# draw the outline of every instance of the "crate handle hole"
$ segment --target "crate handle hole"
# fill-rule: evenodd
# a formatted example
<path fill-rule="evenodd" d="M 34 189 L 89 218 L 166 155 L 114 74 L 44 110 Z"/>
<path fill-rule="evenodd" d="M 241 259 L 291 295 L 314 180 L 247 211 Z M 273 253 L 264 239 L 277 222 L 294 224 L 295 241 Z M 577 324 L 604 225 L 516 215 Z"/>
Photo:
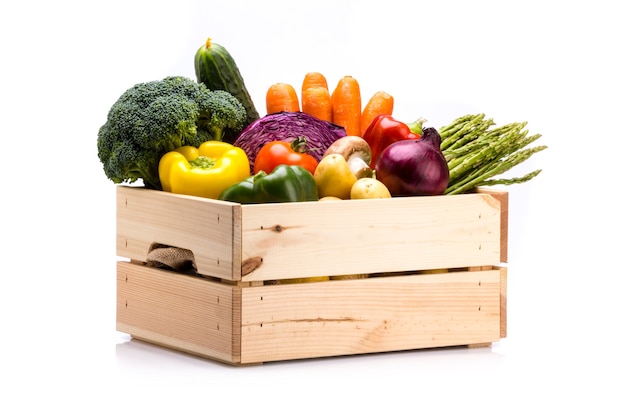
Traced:
<path fill-rule="evenodd" d="M 147 266 L 171 270 L 174 271 L 186 273 L 197 273 L 197 269 L 193 252 L 191 250 L 163 244 L 156 242 L 150 245 L 146 259 L 147 259 Z"/>

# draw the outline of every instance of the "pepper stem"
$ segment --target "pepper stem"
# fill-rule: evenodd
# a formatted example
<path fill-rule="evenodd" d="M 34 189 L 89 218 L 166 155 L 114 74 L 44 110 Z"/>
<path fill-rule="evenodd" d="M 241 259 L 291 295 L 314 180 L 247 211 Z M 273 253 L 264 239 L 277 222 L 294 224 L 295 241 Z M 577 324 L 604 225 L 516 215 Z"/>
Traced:
<path fill-rule="evenodd" d="M 423 135 L 423 125 L 427 120 L 423 118 L 420 118 L 411 123 L 407 123 L 408 126 L 412 133 L 421 136 Z"/>
<path fill-rule="evenodd" d="M 188 161 L 190 166 L 193 168 L 206 169 L 211 169 L 216 163 L 216 158 L 212 158 L 205 156 L 198 156 L 196 159 Z"/>

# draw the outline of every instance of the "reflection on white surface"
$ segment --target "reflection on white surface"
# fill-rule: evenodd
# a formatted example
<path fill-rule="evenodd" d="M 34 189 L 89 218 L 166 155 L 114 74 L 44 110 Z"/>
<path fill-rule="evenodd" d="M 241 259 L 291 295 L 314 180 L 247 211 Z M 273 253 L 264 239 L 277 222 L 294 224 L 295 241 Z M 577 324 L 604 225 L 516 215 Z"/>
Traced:
<path fill-rule="evenodd" d="M 518 415 L 510 413 L 522 412 L 526 415 L 554 415 L 581 410 L 604 416 L 618 415 L 612 405 L 621 390 L 604 379 L 610 363 L 603 362 L 601 351 L 590 351 L 587 358 L 567 351 L 568 346 L 544 340 L 503 339 L 490 347 L 476 348 L 456 347 L 278 362 L 238 367 L 173 351 L 121 335 L 116 346 L 116 361 L 120 378 L 134 386 L 149 390 L 166 386 L 177 391 L 202 387 L 212 390 L 218 387 L 221 396 L 231 399 L 251 411 L 263 409 L 287 412 L 306 404 L 306 414 L 337 412 L 347 413 L 374 412 L 412 415 L 409 410 L 420 410 L 431 415 L 448 415 L 453 412 L 468 415 Z M 266 402 L 277 395 L 288 402 Z M 246 402 L 239 396 L 246 392 Z"/>
<path fill-rule="evenodd" d="M 498 352 L 501 342 L 497 342 L 489 347 L 479 347 L 475 348 L 459 347 L 428 349 L 370 354 L 285 361 L 269 362 L 259 365 L 244 366 L 245 368 L 260 367 L 290 368 L 298 367 L 315 368 L 334 367 L 339 361 L 349 368 L 366 366 L 371 370 L 379 366 L 390 366 L 396 361 L 404 361 L 404 366 L 420 369 L 425 372 L 444 370 L 448 367 L 458 369 L 487 371 L 498 367 L 504 356 Z M 188 367 L 192 369 L 196 367 L 210 369 L 216 366 L 220 368 L 225 366 L 231 368 L 237 367 L 162 347 L 136 339 L 124 334 L 120 334 L 120 342 L 116 344 L 116 357 L 118 365 L 134 372 L 142 372 L 154 369 L 157 363 L 162 371 L 171 365 L 176 372 L 182 371 L 179 366 Z M 464 366 L 460 365 L 463 361 Z"/>

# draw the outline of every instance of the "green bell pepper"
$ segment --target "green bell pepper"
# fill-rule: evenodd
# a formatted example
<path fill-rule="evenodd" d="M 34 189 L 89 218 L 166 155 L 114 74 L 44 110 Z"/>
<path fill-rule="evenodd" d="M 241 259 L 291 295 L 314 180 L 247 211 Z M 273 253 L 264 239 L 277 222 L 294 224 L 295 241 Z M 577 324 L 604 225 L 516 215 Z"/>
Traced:
<path fill-rule="evenodd" d="M 222 200 L 236 202 L 244 204 L 255 203 L 275 203 L 288 202 L 317 201 L 319 198 L 316 183 L 312 174 L 302 166 L 281 164 L 279 165 L 269 174 L 264 171 L 260 171 L 254 175 L 225 189 L 218 198 Z"/>

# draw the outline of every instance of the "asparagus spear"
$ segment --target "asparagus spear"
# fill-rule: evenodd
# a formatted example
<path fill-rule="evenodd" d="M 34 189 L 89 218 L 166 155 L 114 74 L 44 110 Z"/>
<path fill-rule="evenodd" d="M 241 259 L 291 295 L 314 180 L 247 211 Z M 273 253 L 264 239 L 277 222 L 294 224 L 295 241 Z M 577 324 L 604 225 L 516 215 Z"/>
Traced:
<path fill-rule="evenodd" d="M 457 194 L 470 191 L 479 186 L 483 186 L 499 184 L 507 185 L 525 182 L 537 176 L 542 170 L 536 170 L 521 177 L 509 178 L 498 177 L 528 159 L 534 154 L 548 148 L 544 145 L 526 148 L 542 136 L 538 134 L 529 136 L 526 128 L 527 122 L 512 123 L 498 127 L 494 127 L 493 119 L 486 119 L 484 113 L 476 115 L 466 115 L 456 119 L 450 124 L 438 130 L 442 138 L 441 147 L 449 167 L 450 173 L 450 180 L 445 194 Z"/>

